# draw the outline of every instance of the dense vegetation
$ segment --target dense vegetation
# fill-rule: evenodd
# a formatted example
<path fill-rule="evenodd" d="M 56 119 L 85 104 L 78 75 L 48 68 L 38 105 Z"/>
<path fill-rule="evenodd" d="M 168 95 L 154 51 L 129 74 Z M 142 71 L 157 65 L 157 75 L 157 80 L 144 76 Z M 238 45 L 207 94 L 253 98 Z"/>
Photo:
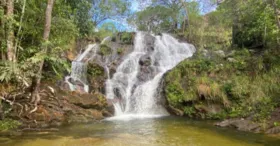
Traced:
<path fill-rule="evenodd" d="M 40 98 L 40 88 L 41 80 L 54 82 L 70 72 L 70 60 L 69 54 L 77 52 L 76 48 L 81 42 L 89 40 L 95 42 L 102 40 L 106 36 L 119 33 L 116 25 L 107 19 L 125 21 L 126 17 L 129 24 L 142 31 L 148 31 L 158 34 L 165 32 L 173 34 L 182 40 L 186 40 L 196 46 L 197 52 L 193 58 L 185 61 L 180 64 L 166 76 L 166 83 L 165 92 L 170 105 L 183 111 L 187 115 L 191 117 L 214 118 L 243 117 L 254 115 L 255 119 L 265 121 L 273 110 L 279 106 L 280 79 L 279 75 L 280 71 L 280 0 L 199 0 L 195 1 L 175 0 L 139 0 L 140 11 L 130 10 L 131 1 L 123 0 L 23 0 L 1 0 L 0 8 L 0 114 L 2 119 L 9 115 L 12 106 L 22 106 L 23 101 L 29 106 L 27 114 L 36 111 Z M 121 39 L 124 44 L 132 42 L 133 35 L 129 33 L 122 33 Z M 100 52 L 105 55 L 112 51 L 104 44 Z M 209 112 L 208 105 L 217 105 L 218 109 L 213 112 Z M 14 127 L 7 125 L 4 121 L 0 127 Z M 121 54 L 124 49 L 118 48 L 117 52 Z"/>
<path fill-rule="evenodd" d="M 198 53 L 191 59 L 184 61 L 169 73 L 167 74 L 165 92 L 170 105 L 183 111 L 185 115 L 192 117 L 203 118 L 218 119 L 242 117 L 253 117 L 254 120 L 264 122 L 269 120 L 271 112 L 280 105 L 279 93 L 280 89 L 280 78 L 279 73 L 280 69 L 279 34 L 279 11 L 280 1 L 275 1 L 249 0 L 245 2 L 236 0 L 230 1 L 226 0 L 218 6 L 217 10 L 203 16 L 199 15 L 197 10 L 191 16 L 196 16 L 189 20 L 189 25 L 184 34 L 180 29 L 176 31 L 179 36 L 187 39 L 196 45 Z M 278 13 L 275 13 L 275 8 Z"/>
<path fill-rule="evenodd" d="M 19 117 L 27 115 L 37 110 L 37 106 L 40 102 L 40 87 L 41 81 L 52 80 L 54 85 L 56 81 L 61 79 L 64 75 L 69 73 L 71 63 L 69 55 L 74 54 L 79 51 L 75 47 L 87 40 L 96 42 L 113 33 L 116 29 L 109 23 L 104 22 L 113 17 L 120 17 L 127 14 L 128 10 L 129 2 L 118 0 L 111 0 L 107 1 L 99 0 L 34 0 L 1 0 L 0 7 L 0 22 L 1 26 L 0 31 L 0 113 L 0 119 L 8 117 L 13 107 L 24 108 L 26 114 L 20 112 Z M 98 31 L 95 31 L 101 23 L 105 23 Z M 5 121 L 0 127 L 10 127 L 5 125 Z"/>
<path fill-rule="evenodd" d="M 269 119 L 270 114 L 275 108 L 279 107 L 280 101 L 279 95 L 280 87 L 280 78 L 279 74 L 280 64 L 279 40 L 280 32 L 279 14 L 280 0 L 233 0 L 213 1 L 218 3 L 216 10 L 201 16 L 204 10 L 209 10 L 214 5 L 212 1 L 205 1 L 184 3 L 183 1 L 162 1 L 153 1 L 149 7 L 142 11 L 135 13 L 130 19 L 131 23 L 135 24 L 139 30 L 155 32 L 155 33 L 168 32 L 178 36 L 180 38 L 194 44 L 197 48 L 197 52 L 194 57 L 179 64 L 177 67 L 167 74 L 165 81 L 165 93 L 170 105 L 184 112 L 188 117 L 218 119 L 253 116 L 254 120 L 264 122 Z"/>

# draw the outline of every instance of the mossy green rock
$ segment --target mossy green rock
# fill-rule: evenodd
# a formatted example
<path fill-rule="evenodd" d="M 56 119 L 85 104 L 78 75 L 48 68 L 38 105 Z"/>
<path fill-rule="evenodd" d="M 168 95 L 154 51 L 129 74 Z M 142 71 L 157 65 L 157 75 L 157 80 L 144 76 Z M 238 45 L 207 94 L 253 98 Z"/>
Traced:
<path fill-rule="evenodd" d="M 243 49 L 230 54 L 229 56 L 235 59 L 235 61 L 229 61 L 225 58 L 216 57 L 212 58 L 204 57 L 200 54 L 196 54 L 193 58 L 186 60 L 182 62 L 169 72 L 166 75 L 164 79 L 165 84 L 164 89 L 165 96 L 170 106 L 172 106 L 177 109 L 184 111 L 184 114 L 190 117 L 216 119 L 233 118 L 246 117 L 250 116 L 257 121 L 264 121 L 271 116 L 270 115 L 273 110 L 280 105 L 279 97 L 280 87 L 280 80 L 279 75 L 280 64 L 272 60 L 267 61 L 267 58 L 274 58 L 270 56 L 266 56 L 266 54 L 278 54 L 277 51 L 273 53 L 268 51 L 258 58 L 254 57 L 255 55 L 247 50 Z M 268 64 L 274 67 L 265 68 Z"/>

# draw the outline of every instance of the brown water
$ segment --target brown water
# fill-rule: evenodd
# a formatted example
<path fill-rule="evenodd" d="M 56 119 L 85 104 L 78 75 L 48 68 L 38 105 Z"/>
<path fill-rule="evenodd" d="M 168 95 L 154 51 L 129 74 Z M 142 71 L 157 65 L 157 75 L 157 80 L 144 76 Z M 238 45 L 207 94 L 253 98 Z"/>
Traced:
<path fill-rule="evenodd" d="M 3 146 L 280 146 L 280 137 L 274 136 L 274 137 L 265 135 L 242 132 L 231 129 L 218 128 L 213 126 L 213 122 L 197 121 L 193 121 L 182 118 L 166 117 L 167 118 L 149 119 L 139 119 L 127 121 L 103 121 L 99 123 L 70 125 L 60 128 L 60 132 L 45 133 L 47 132 L 33 133 L 25 133 L 24 136 L 14 137 L 0 137 L 0 145 Z"/>

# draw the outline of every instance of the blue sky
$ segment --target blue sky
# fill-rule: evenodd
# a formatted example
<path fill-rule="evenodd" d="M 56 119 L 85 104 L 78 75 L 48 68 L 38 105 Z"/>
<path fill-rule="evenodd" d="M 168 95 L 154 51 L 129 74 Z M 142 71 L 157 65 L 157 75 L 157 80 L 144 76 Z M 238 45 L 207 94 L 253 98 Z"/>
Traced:
<path fill-rule="evenodd" d="M 131 9 L 131 10 L 135 12 L 135 11 L 139 11 L 138 7 L 139 5 L 137 0 L 132 0 L 131 4 L 132 2 Z"/>

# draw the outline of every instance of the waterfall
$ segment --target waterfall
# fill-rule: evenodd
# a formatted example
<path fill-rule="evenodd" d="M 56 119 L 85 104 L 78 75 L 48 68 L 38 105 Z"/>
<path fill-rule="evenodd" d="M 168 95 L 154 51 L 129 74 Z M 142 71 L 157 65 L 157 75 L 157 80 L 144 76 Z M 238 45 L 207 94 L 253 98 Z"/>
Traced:
<path fill-rule="evenodd" d="M 108 57 L 104 57 L 104 59 L 99 55 L 97 53 L 99 49 L 99 44 L 89 44 L 86 49 L 77 56 L 72 63 L 71 72 L 70 76 L 66 76 L 65 78 L 65 82 L 68 84 L 71 91 L 80 91 L 88 93 L 89 91 L 89 87 L 87 79 L 87 68 L 88 62 L 94 59 L 96 59 L 99 64 L 104 68 L 107 74 L 107 77 L 110 78 L 110 74 L 108 66 L 109 62 L 109 58 Z M 110 35 L 102 40 L 101 44 L 104 44 L 110 41 L 111 39 Z M 104 64 L 104 60 L 105 58 L 105 62 Z M 113 56 L 108 56 L 111 57 Z"/>
<path fill-rule="evenodd" d="M 106 97 L 113 102 L 115 109 L 115 117 L 124 116 L 144 117 L 151 116 L 157 116 L 168 115 L 168 113 L 160 102 L 161 99 L 157 95 L 157 89 L 163 76 L 166 72 L 174 67 L 179 63 L 185 59 L 190 57 L 194 54 L 195 50 L 194 46 L 186 43 L 181 43 L 173 37 L 167 34 L 162 34 L 162 36 L 156 36 L 143 32 L 138 32 L 136 35 L 134 45 L 134 50 L 128 55 L 126 57 L 118 67 L 116 71 L 112 77 L 106 81 Z"/>
<path fill-rule="evenodd" d="M 89 92 L 89 88 L 87 78 L 87 65 L 88 61 L 95 57 L 99 46 L 95 44 L 92 44 L 88 45 L 84 52 L 78 55 L 72 63 L 71 72 L 70 76 L 66 76 L 65 78 L 65 82 L 69 85 L 71 91 L 78 90 L 86 92 Z"/>

